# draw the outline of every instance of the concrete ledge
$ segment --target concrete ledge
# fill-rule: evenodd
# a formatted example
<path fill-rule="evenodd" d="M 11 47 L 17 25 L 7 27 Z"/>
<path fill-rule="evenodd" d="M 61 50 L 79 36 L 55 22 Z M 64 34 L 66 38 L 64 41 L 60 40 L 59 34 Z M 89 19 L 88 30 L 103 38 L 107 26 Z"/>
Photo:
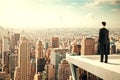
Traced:
<path fill-rule="evenodd" d="M 69 62 L 70 63 L 75 65 L 93 74 L 105 80 L 120 80 L 120 55 L 110 55 L 109 58 L 107 65 L 106 63 L 99 62 L 99 57 L 100 59 L 99 55 L 95 55 L 91 56 L 92 55 L 88 56 L 89 55 L 85 56 L 74 56 L 76 55 L 72 56 L 68 54 L 66 54 L 66 58 Z"/>

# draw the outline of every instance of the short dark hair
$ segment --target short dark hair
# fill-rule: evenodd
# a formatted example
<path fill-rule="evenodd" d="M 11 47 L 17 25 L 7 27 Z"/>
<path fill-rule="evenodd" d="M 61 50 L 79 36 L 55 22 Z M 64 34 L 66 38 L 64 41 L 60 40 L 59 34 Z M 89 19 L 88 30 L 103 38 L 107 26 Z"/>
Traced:
<path fill-rule="evenodd" d="M 106 22 L 104 20 L 102 23 L 103 26 L 106 26 Z"/>

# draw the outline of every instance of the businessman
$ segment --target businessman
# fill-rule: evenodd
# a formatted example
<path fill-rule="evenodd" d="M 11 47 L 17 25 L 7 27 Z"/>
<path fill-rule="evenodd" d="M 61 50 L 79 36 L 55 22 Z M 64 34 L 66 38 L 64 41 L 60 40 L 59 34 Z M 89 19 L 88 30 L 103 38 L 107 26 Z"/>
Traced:
<path fill-rule="evenodd" d="M 99 39 L 98 40 L 100 49 L 100 53 L 101 57 L 100 58 L 100 62 L 103 62 L 104 58 L 104 54 L 105 56 L 105 63 L 109 62 L 108 61 L 109 47 L 109 30 L 105 28 L 106 24 L 106 22 L 102 22 L 103 28 L 102 27 L 99 31 Z"/>

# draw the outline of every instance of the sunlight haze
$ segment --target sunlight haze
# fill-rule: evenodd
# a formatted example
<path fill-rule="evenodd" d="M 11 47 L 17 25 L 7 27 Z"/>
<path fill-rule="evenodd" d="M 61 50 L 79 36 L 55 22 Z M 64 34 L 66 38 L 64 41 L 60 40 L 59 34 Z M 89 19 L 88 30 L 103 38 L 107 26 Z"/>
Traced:
<path fill-rule="evenodd" d="M 21 28 L 21 27 L 42 28 L 49 28 L 68 27 L 83 27 L 88 26 L 92 27 L 101 26 L 100 23 L 102 21 L 106 21 L 110 27 L 115 26 L 113 27 L 118 27 L 120 24 L 120 17 L 119 19 L 120 13 L 120 1 L 118 0 L 79 0 L 0 0 L 0 25 L 4 27 L 12 28 L 16 27 Z"/>

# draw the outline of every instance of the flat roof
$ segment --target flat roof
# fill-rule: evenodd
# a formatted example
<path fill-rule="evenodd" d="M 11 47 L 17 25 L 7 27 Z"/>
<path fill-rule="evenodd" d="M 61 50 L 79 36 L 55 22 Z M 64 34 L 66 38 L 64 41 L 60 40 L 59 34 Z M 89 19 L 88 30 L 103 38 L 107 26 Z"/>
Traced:
<path fill-rule="evenodd" d="M 68 62 L 69 60 L 69 63 L 71 63 L 89 72 L 105 80 L 120 80 L 120 55 L 109 55 L 108 58 L 108 63 L 100 62 L 100 55 L 88 55 L 84 56 L 86 55 L 82 56 L 74 55 L 66 54 L 66 58 Z"/>

